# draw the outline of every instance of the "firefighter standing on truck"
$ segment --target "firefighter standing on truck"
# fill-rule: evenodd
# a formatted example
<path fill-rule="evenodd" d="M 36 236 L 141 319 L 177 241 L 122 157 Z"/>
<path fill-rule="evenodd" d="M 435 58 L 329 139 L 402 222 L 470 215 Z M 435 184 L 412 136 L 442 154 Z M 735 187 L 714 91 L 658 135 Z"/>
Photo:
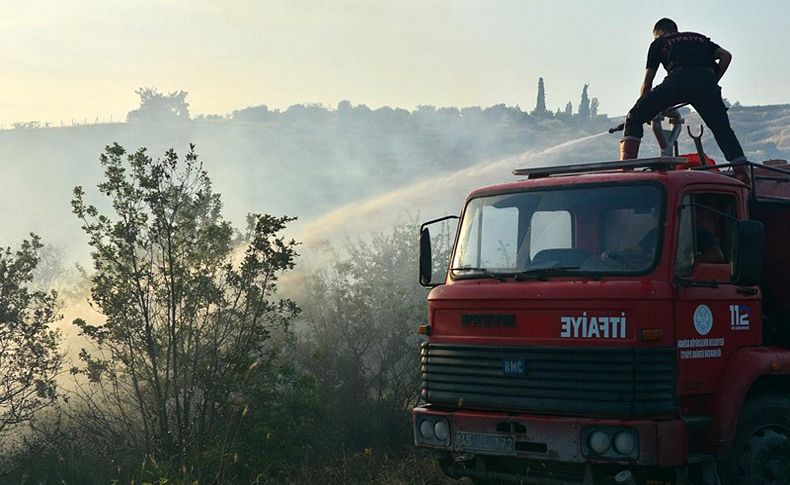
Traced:
<path fill-rule="evenodd" d="M 690 103 L 713 133 L 716 140 L 726 159 L 732 163 L 746 162 L 743 151 L 730 125 L 718 82 L 726 71 L 733 56 L 702 34 L 691 32 L 678 32 L 676 22 L 664 17 L 656 23 L 653 30 L 655 39 L 649 47 L 645 76 L 639 99 L 629 112 L 625 121 L 623 137 L 620 143 L 620 160 L 637 158 L 644 125 L 666 109 L 680 103 Z M 668 74 L 661 84 L 652 89 L 653 83 L 659 64 L 663 65 Z"/>

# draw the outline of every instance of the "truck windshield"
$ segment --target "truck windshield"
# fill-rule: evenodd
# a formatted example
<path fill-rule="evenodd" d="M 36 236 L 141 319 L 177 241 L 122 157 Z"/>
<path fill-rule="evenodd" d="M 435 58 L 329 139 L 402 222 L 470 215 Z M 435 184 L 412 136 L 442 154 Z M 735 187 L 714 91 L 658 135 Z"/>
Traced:
<path fill-rule="evenodd" d="M 646 273 L 656 264 L 663 221 L 663 190 L 652 183 L 623 186 L 590 186 L 554 188 L 479 197 L 470 200 L 465 210 L 457 246 L 454 253 L 451 271 L 454 278 L 472 278 L 508 275 L 603 274 Z"/>

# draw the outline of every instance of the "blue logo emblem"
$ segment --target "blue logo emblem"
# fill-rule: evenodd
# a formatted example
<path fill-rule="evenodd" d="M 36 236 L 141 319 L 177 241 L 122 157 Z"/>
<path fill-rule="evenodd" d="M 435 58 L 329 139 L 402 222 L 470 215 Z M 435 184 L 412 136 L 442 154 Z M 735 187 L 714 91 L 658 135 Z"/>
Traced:
<path fill-rule="evenodd" d="M 522 376 L 526 375 L 526 363 L 523 359 L 513 358 L 504 358 L 502 363 L 503 372 L 505 376 Z"/>

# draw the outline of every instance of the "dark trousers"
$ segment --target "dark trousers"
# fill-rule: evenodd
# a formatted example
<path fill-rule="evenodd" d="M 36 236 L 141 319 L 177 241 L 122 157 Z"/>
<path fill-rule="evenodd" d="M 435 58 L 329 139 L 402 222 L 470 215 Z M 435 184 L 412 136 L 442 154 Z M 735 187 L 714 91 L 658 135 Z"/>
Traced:
<path fill-rule="evenodd" d="M 668 74 L 664 81 L 640 98 L 629 112 L 626 118 L 623 137 L 641 139 L 643 135 L 643 124 L 650 121 L 661 112 L 680 103 L 690 103 L 699 114 L 703 121 L 713 133 L 717 143 L 728 162 L 743 156 L 743 150 L 730 125 L 726 108 L 721 97 L 721 88 L 717 85 L 713 69 L 699 68 L 685 68 Z"/>

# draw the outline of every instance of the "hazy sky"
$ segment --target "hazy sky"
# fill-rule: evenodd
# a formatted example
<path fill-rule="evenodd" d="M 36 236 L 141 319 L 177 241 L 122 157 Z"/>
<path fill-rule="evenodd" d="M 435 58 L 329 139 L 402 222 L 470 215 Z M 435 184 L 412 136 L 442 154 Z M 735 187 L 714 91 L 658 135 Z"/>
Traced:
<path fill-rule="evenodd" d="M 344 99 L 371 106 L 466 105 L 517 104 L 528 110 L 534 106 L 537 77 L 545 77 L 548 106 L 556 110 L 570 100 L 576 106 L 583 83 L 590 82 L 591 95 L 600 98 L 601 111 L 614 115 L 625 113 L 637 95 L 654 21 L 665 15 L 676 19 L 681 29 L 702 31 L 734 54 L 733 65 L 722 83 L 725 97 L 746 104 L 790 103 L 790 36 L 787 25 L 790 1 L 608 1 L 326 0 L 221 0 L 114 0 L 30 0 L 23 2 L 0 0 L 0 66 L 0 123 L 34 120 L 69 123 L 73 120 L 122 119 L 137 103 L 135 88 L 154 85 L 163 91 L 186 90 L 193 113 L 224 113 L 247 106 L 263 104 L 281 108 L 297 103 L 316 102 L 331 106 Z"/>

